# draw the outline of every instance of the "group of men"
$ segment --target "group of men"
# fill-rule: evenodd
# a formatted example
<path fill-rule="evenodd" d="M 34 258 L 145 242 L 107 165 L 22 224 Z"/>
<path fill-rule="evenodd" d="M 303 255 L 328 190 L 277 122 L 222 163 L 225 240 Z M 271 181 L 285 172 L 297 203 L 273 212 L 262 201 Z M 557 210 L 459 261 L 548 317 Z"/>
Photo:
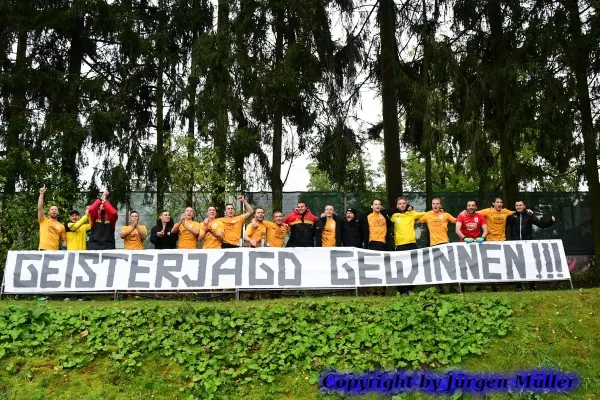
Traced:
<path fill-rule="evenodd" d="M 449 243 L 448 224 L 455 223 L 455 231 L 461 241 L 468 243 L 488 241 L 506 241 L 507 223 L 511 240 L 531 240 L 533 225 L 544 228 L 550 226 L 555 220 L 554 215 L 546 221 L 536 217 L 523 201 L 516 201 L 514 211 L 503 208 L 503 198 L 496 198 L 492 207 L 478 211 L 476 202 L 471 200 L 456 218 L 443 210 L 440 198 L 432 199 L 432 211 L 416 212 L 408 203 L 406 198 L 399 196 L 394 209 L 383 209 L 380 199 L 373 200 L 370 210 L 360 215 L 352 208 L 347 209 L 343 218 L 337 216 L 333 205 L 327 205 L 319 218 L 309 210 L 304 202 L 299 202 L 295 210 L 284 218 L 282 211 L 273 212 L 273 221 L 265 221 L 265 210 L 261 207 L 253 208 L 242 195 L 237 198 L 244 206 L 244 213 L 236 216 L 233 204 L 226 204 L 224 217 L 218 219 L 216 207 L 210 206 L 207 210 L 207 217 L 201 222 L 195 221 L 195 210 L 189 206 L 175 223 L 168 211 L 163 211 L 149 235 L 146 226 L 140 224 L 138 212 L 132 211 L 129 216 L 129 223 L 121 229 L 120 234 L 126 250 L 142 250 L 147 236 L 156 249 L 197 249 L 201 241 L 203 250 L 242 247 L 356 247 L 374 250 L 390 250 L 401 251 L 417 249 L 415 223 L 427 224 L 429 233 L 430 247 Z M 40 191 L 38 202 L 38 220 L 40 228 L 39 250 L 59 250 L 59 241 L 63 248 L 69 250 L 106 250 L 115 248 L 115 227 L 118 216 L 117 211 L 108 200 L 108 191 L 87 208 L 83 218 L 75 209 L 70 213 L 69 222 L 64 225 L 58 222 L 58 208 L 54 205 L 50 207 L 47 218 L 44 214 L 45 185 Z M 244 231 L 244 224 L 254 213 L 254 217 Z M 85 240 L 89 230 L 89 239 Z"/>

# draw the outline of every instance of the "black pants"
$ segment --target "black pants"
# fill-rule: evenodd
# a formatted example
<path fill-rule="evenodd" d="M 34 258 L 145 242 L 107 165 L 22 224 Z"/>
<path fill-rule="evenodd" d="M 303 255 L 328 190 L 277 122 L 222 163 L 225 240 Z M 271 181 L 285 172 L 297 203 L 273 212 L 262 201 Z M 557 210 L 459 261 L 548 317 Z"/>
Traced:
<path fill-rule="evenodd" d="M 223 249 L 239 248 L 239 246 L 230 244 L 228 243 L 222 243 L 221 246 L 222 250 Z"/>
<path fill-rule="evenodd" d="M 368 249 L 373 250 L 382 251 L 386 251 L 386 244 L 382 242 L 374 241 L 370 241 L 368 244 Z"/>
<path fill-rule="evenodd" d="M 395 251 L 402 251 L 414 250 L 418 249 L 416 243 L 407 243 L 409 244 L 400 245 L 395 247 Z M 404 294 L 414 291 L 414 285 L 409 285 L 411 286 L 397 286 L 396 288 L 399 293 Z"/>

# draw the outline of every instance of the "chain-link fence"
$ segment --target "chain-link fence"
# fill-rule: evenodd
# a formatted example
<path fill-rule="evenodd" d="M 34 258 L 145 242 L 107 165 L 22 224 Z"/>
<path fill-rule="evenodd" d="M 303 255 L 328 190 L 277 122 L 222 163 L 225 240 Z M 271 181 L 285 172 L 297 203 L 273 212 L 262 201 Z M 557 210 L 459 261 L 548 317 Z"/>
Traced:
<path fill-rule="evenodd" d="M 591 211 L 588 193 L 523 193 L 522 199 L 540 218 L 556 217 L 556 223 L 546 229 L 534 228 L 534 238 L 547 239 L 553 238 L 562 239 L 567 255 L 593 255 L 593 241 L 591 233 Z M 357 196 L 335 192 L 284 192 L 283 197 L 283 213 L 287 214 L 294 209 L 299 201 L 303 201 L 316 214 L 320 214 L 328 204 L 333 205 L 339 214 L 343 214 L 346 207 L 352 207 L 364 212 L 369 208 L 370 200 L 364 205 Z M 137 193 L 131 193 L 129 205 L 119 207 L 119 219 L 117 225 L 117 233 L 128 221 L 128 215 L 131 210 L 136 210 L 140 215 L 140 221 L 150 229 L 156 222 L 156 197 L 154 193 Z M 456 193 L 436 193 L 434 197 L 440 197 L 445 211 L 455 216 L 466 208 L 467 201 L 478 196 L 473 193 Z M 254 206 L 264 207 L 268 218 L 273 214 L 272 194 L 268 192 L 246 193 L 247 200 Z M 172 193 L 165 196 L 165 208 L 172 212 L 175 219 L 183 211 L 186 204 L 184 195 Z M 425 193 L 409 192 L 404 195 L 415 210 L 426 210 Z M 417 240 L 420 247 L 427 246 L 427 230 L 423 225 L 417 224 Z M 198 196 L 194 203 L 199 219 L 204 218 L 208 204 Z M 491 194 L 486 204 L 480 204 L 479 209 L 491 206 L 495 195 Z M 241 204 L 233 199 L 230 200 L 235 204 L 237 212 L 241 212 Z M 452 229 L 449 229 L 452 242 L 458 240 Z M 122 247 L 122 240 L 117 236 L 117 247 Z M 151 247 L 150 243 L 146 240 L 146 246 Z M 514 208 L 507 204 L 505 208 Z"/>

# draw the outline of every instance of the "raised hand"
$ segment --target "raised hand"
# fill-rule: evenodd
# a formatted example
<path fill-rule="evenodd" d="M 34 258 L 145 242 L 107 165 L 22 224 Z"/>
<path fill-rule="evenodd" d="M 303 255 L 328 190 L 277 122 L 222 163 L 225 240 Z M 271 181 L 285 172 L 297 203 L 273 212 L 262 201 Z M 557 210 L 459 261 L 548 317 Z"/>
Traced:
<path fill-rule="evenodd" d="M 243 202 L 245 201 L 245 197 L 243 195 L 239 195 L 238 197 L 238 201 Z"/>
<path fill-rule="evenodd" d="M 45 195 L 46 190 L 45 183 L 42 188 L 39 189 L 39 193 L 43 195 L 44 193 Z"/>
<path fill-rule="evenodd" d="M 552 221 L 553 222 L 557 221 L 556 220 L 555 216 L 553 216 L 551 217 Z"/>

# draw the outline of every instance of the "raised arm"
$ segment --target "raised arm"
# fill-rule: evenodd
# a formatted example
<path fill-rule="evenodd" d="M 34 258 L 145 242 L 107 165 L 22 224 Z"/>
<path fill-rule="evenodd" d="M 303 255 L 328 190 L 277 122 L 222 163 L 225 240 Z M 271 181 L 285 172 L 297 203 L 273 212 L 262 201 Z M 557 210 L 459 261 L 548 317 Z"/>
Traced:
<path fill-rule="evenodd" d="M 174 225 L 171 230 L 171 234 L 175 234 L 179 233 L 179 229 L 182 223 L 185 221 L 184 214 L 182 214 L 179 221 L 176 223 Z"/>
<path fill-rule="evenodd" d="M 244 196 L 240 195 L 238 198 L 238 200 L 243 202 L 244 206 L 245 213 L 243 215 L 243 219 L 245 220 L 249 217 L 254 213 L 254 209 L 253 208 L 247 201 Z"/>
<path fill-rule="evenodd" d="M 139 235 L 142 242 L 146 239 L 147 235 L 147 229 L 144 229 L 142 228 L 138 225 L 136 225 L 136 229 L 137 229 Z"/>
<path fill-rule="evenodd" d="M 90 223 L 93 225 L 98 215 L 98 211 L 102 201 L 101 199 L 97 199 L 90 207 L 89 209 L 89 213 Z"/>
<path fill-rule="evenodd" d="M 104 207 L 106 214 L 107 218 L 111 223 L 113 226 L 116 224 L 118 217 L 118 213 L 117 211 L 111 204 L 107 199 L 104 203 Z"/>
<path fill-rule="evenodd" d="M 37 213 L 38 221 L 41 221 L 44 217 L 44 197 L 46 189 L 44 183 L 44 186 L 39 190 L 39 194 L 37 206 Z"/>
<path fill-rule="evenodd" d="M 75 232 L 81 228 L 82 226 L 88 222 L 88 217 L 89 216 L 85 215 L 83 217 L 79 219 L 80 220 L 74 223 L 69 223 L 68 225 L 69 229 L 71 232 Z"/>
<path fill-rule="evenodd" d="M 539 227 L 540 228 L 547 228 L 553 225 L 553 224 L 556 220 L 557 219 L 553 216 L 552 215 L 550 219 L 544 220 L 541 219 L 536 216 L 533 216 L 532 220 L 533 224 Z"/>

